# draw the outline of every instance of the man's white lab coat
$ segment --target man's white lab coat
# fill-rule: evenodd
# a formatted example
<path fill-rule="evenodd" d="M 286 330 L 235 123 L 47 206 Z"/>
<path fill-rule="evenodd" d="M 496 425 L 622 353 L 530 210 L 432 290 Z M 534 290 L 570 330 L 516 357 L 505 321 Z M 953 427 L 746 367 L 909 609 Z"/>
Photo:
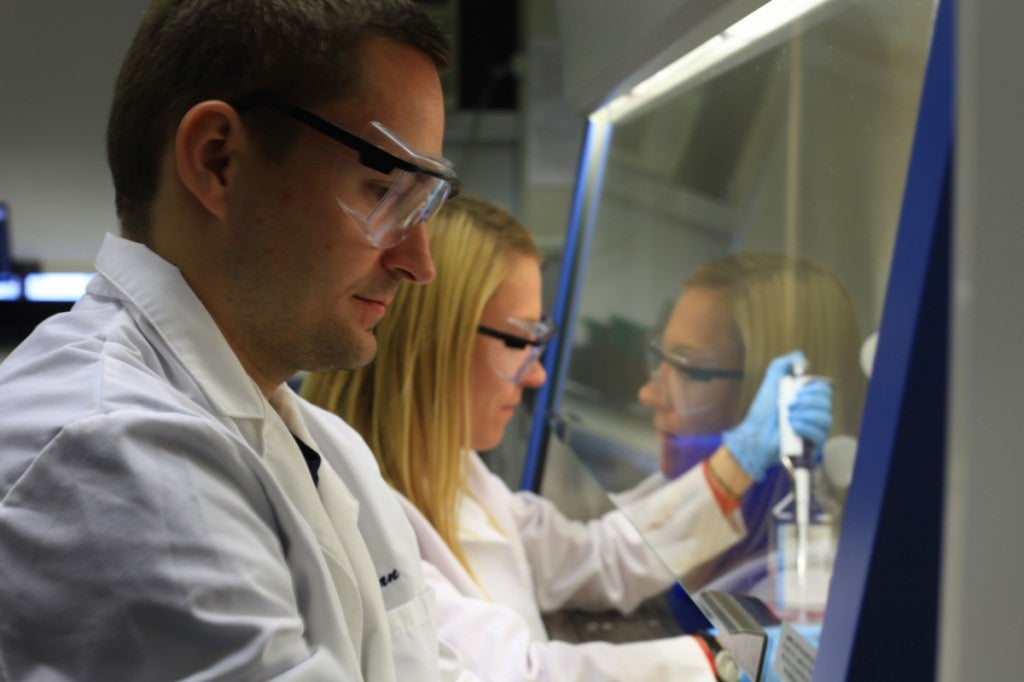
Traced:
<path fill-rule="evenodd" d="M 424 580 L 413 533 L 362 438 L 339 419 L 303 401 L 283 385 L 266 401 L 178 270 L 141 245 L 108 235 L 97 258 L 98 275 L 71 312 L 47 320 L 0 365 L 0 679 L 87 680 L 431 680 L 439 676 L 434 599 Z M 316 487 L 292 433 L 323 455 Z"/>

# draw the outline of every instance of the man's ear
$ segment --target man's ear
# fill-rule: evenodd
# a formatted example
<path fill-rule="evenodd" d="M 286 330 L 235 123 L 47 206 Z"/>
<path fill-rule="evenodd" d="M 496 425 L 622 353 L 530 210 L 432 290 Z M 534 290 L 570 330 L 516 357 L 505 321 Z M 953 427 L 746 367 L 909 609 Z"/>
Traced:
<path fill-rule="evenodd" d="M 246 137 L 237 112 L 225 102 L 210 100 L 197 103 L 183 116 L 176 133 L 174 146 L 176 170 L 183 185 L 212 215 L 223 218 L 226 213 L 229 180 L 237 162 L 237 152 Z"/>

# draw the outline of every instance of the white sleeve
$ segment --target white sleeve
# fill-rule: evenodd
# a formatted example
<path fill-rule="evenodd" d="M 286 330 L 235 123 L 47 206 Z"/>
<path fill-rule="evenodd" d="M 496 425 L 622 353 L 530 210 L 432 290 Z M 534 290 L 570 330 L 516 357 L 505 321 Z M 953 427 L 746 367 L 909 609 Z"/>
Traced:
<path fill-rule="evenodd" d="M 566 606 L 594 609 L 613 608 L 629 612 L 645 599 L 667 588 L 678 576 L 727 548 L 744 535 L 740 514 L 724 515 L 707 486 L 701 471 L 697 469 L 659 487 L 646 482 L 640 485 L 651 493 L 633 495 L 632 501 L 598 519 L 583 523 L 566 519 L 550 501 L 528 492 L 516 493 L 510 506 L 531 564 L 538 603 L 542 611 L 551 611 Z"/>
<path fill-rule="evenodd" d="M 438 610 L 438 626 L 441 654 L 442 679 L 469 682 L 482 679 L 494 682 L 531 682 L 545 680 L 564 682 L 661 682 L 665 680 L 680 680 L 688 682 L 714 682 L 715 678 L 708 661 L 700 646 L 690 637 L 678 637 L 625 644 L 598 642 L 572 644 L 564 642 L 531 640 L 529 629 L 524 620 L 512 610 L 484 599 L 461 594 L 433 565 L 425 562 L 424 569 L 427 582 L 436 591 Z"/>
<path fill-rule="evenodd" d="M 4 497 L 0 510 L 0 598 L 4 613 L 0 627 L 0 670 L 11 679 L 139 680 L 152 679 L 197 679 L 360 680 L 361 670 L 343 665 L 329 648 L 308 640 L 286 554 L 273 512 L 236 443 L 228 435 L 192 418 L 173 416 L 149 420 L 102 415 L 68 425 L 45 448 Z"/>
<path fill-rule="evenodd" d="M 739 509 L 725 515 L 711 490 L 701 467 L 693 467 L 679 478 L 667 480 L 657 473 L 650 478 L 665 481 L 660 487 L 654 488 L 642 482 L 640 487 L 646 489 L 645 494 L 628 496 L 621 499 L 611 496 L 619 509 L 634 525 L 676 576 L 681 576 L 727 549 L 745 536 L 746 529 Z"/>

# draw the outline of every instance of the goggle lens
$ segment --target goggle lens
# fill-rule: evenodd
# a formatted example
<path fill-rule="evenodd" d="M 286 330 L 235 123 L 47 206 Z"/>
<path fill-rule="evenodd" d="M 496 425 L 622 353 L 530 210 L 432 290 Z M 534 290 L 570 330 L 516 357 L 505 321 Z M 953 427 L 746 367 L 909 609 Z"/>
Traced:
<path fill-rule="evenodd" d="M 338 202 L 357 222 L 370 242 L 378 248 L 388 248 L 402 242 L 411 227 L 429 220 L 458 187 L 451 164 L 446 159 L 433 157 L 415 152 L 380 123 L 372 122 L 360 137 L 392 155 L 416 166 L 418 170 L 412 171 L 395 168 L 388 174 L 374 170 L 357 158 L 344 158 L 338 162 L 335 173 L 335 188 Z"/>
<path fill-rule="evenodd" d="M 545 316 L 538 321 L 528 321 L 513 317 L 508 318 L 508 323 L 524 331 L 527 336 L 520 336 L 499 331 L 481 325 L 477 330 L 481 333 L 502 340 L 503 344 L 494 344 L 490 349 L 488 355 L 489 364 L 498 376 L 517 385 L 521 384 L 531 368 L 541 357 L 547 345 L 558 329 L 551 319 Z"/>
<path fill-rule="evenodd" d="M 743 375 L 742 371 L 716 369 L 706 366 L 714 363 L 716 359 L 713 353 L 697 358 L 692 358 L 666 349 L 658 338 L 650 338 L 646 346 L 646 359 L 651 380 L 658 393 L 668 400 L 674 412 L 681 416 L 691 416 L 711 409 L 715 403 L 716 392 L 712 388 L 715 379 L 741 379 Z"/>

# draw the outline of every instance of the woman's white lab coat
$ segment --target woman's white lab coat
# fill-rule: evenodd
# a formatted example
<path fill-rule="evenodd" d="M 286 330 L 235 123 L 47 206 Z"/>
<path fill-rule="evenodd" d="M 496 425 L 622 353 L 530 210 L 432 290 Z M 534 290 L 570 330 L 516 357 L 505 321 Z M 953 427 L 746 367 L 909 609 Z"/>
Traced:
<path fill-rule="evenodd" d="M 699 472 L 657 486 L 626 505 L 631 518 L 616 510 L 586 525 L 568 520 L 549 502 L 531 493 L 513 492 L 487 468 L 476 453 L 469 453 L 468 497 L 464 498 L 459 515 L 460 538 L 476 579 L 470 577 L 423 515 L 403 498 L 403 506 L 416 531 L 421 554 L 427 563 L 427 580 L 438 593 L 439 637 L 457 656 L 458 664 L 488 680 L 714 680 L 706 657 L 692 638 L 680 637 L 622 645 L 597 642 L 576 645 L 549 640 L 540 613 L 570 606 L 595 609 L 616 608 L 627 611 L 671 584 L 673 578 L 633 525 L 653 534 L 679 574 L 717 553 L 742 536 L 743 528 L 737 514 L 724 517 Z"/>
<path fill-rule="evenodd" d="M 47 320 L 0 367 L 0 678 L 7 680 L 431 680 L 439 676 L 434 599 L 424 582 L 413 534 L 363 439 L 339 419 L 309 404 L 281 385 L 268 402 L 248 376 L 208 314 L 176 269 L 142 246 L 108 235 L 97 258 L 98 274 L 72 312 Z M 316 488 L 292 432 L 323 455 Z"/>

